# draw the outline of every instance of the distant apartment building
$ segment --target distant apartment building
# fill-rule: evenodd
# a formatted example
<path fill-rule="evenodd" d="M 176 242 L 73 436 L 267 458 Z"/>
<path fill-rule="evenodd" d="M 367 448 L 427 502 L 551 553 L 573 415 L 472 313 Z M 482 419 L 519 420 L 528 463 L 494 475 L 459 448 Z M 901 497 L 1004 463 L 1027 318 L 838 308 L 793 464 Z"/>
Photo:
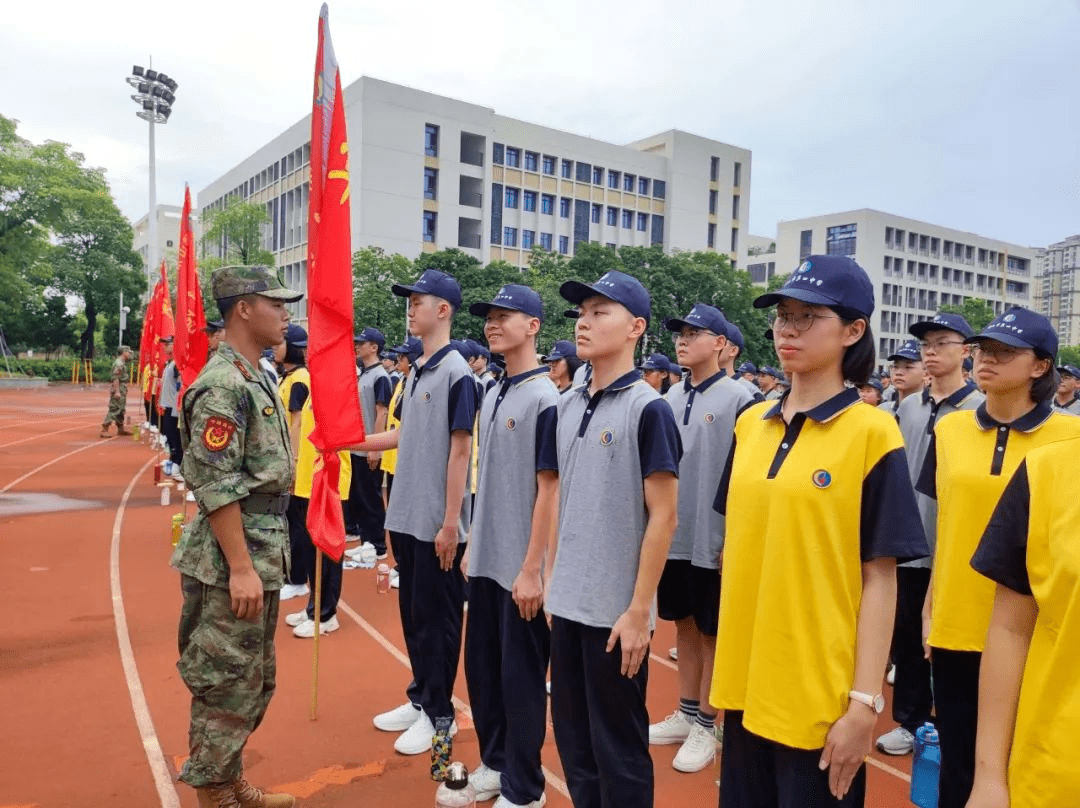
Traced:
<path fill-rule="evenodd" d="M 524 267 L 534 246 L 571 256 L 582 241 L 620 247 L 660 245 L 666 250 L 712 250 L 727 254 L 737 264 L 749 216 L 751 151 L 672 129 L 622 146 L 495 114 L 495 110 L 363 76 L 344 89 L 350 152 L 352 248 L 375 246 L 411 257 L 455 246 L 485 263 L 499 259 Z M 265 204 L 270 221 L 263 237 L 290 287 L 306 289 L 306 259 L 310 116 L 306 116 L 197 193 L 202 213 L 222 208 L 231 197 Z M 224 243 L 207 247 L 221 256 Z"/>
<path fill-rule="evenodd" d="M 1080 235 L 1073 235 L 1044 249 L 1037 250 L 1034 302 L 1035 308 L 1049 318 L 1057 331 L 1061 345 L 1080 345 Z"/>
<path fill-rule="evenodd" d="M 809 254 L 847 255 L 853 258 L 868 272 L 875 288 L 876 308 L 872 324 L 878 343 L 878 361 L 883 361 L 909 336 L 908 327 L 917 320 L 929 317 L 943 305 L 961 305 L 968 296 L 986 300 L 997 314 L 1014 305 L 1032 307 L 1035 249 L 873 210 L 863 209 L 778 223 L 776 265 L 780 274 L 792 271 Z"/>

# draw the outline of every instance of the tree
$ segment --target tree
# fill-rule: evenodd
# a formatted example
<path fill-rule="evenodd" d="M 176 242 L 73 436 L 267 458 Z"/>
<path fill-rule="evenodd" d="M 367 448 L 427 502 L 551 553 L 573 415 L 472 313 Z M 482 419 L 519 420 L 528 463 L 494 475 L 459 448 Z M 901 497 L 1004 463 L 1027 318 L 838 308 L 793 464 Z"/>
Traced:
<path fill-rule="evenodd" d="M 1080 367 L 1080 346 L 1064 346 L 1059 349 L 1058 362 L 1061 365 L 1069 364 Z"/>
<path fill-rule="evenodd" d="M 261 265 L 274 266 L 274 255 L 263 247 L 263 229 L 270 219 L 264 204 L 244 201 L 236 197 L 230 197 L 223 208 L 205 212 L 203 220 L 204 230 L 202 240 L 204 256 L 211 247 L 220 248 L 224 257 L 224 264 Z"/>
<path fill-rule="evenodd" d="M 983 299 L 966 296 L 961 306 L 951 305 L 943 305 L 940 311 L 962 315 L 975 332 L 979 332 L 996 317 L 993 308 Z"/>
<path fill-rule="evenodd" d="M 399 344 L 406 338 L 406 310 L 403 301 L 391 292 L 391 286 L 396 283 L 411 283 L 416 277 L 417 273 L 413 262 L 399 254 L 387 255 L 382 248 L 369 247 L 356 251 L 353 255 L 354 318 L 357 330 L 367 327 L 375 327 L 384 333 L 388 347 Z"/>

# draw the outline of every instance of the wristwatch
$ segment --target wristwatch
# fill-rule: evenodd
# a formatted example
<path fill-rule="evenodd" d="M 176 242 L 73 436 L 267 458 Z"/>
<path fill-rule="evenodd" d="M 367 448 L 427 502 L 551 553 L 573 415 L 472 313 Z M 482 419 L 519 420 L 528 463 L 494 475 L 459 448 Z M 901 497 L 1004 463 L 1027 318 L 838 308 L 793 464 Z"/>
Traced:
<path fill-rule="evenodd" d="M 884 711 L 885 705 L 885 700 L 881 694 L 873 695 L 854 690 L 850 690 L 848 695 L 851 700 L 861 703 L 871 708 L 875 713 L 880 715 Z"/>

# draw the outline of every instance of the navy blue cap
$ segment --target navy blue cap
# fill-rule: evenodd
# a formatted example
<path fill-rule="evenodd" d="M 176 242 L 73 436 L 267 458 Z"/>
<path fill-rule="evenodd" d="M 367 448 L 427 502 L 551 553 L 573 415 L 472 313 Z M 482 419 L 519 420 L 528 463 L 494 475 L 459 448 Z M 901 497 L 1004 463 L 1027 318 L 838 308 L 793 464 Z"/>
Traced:
<path fill-rule="evenodd" d="M 623 272 L 612 270 L 607 272 L 593 284 L 588 284 L 574 280 L 564 282 L 560 288 L 560 295 L 569 302 L 579 305 L 588 298 L 599 295 L 619 303 L 629 310 L 633 316 L 648 320 L 651 315 L 651 300 L 648 292 L 639 280 Z"/>
<path fill-rule="evenodd" d="M 571 342 L 566 340 L 560 340 L 555 342 L 551 350 L 547 355 L 543 357 L 543 362 L 553 362 L 560 359 L 575 358 L 577 357 L 575 345 Z"/>
<path fill-rule="evenodd" d="M 867 386 L 875 388 L 879 392 L 883 392 L 883 386 L 879 378 L 872 376 L 865 382 L 856 386 L 862 388 L 863 387 Z"/>
<path fill-rule="evenodd" d="M 477 341 L 469 338 L 463 341 L 464 342 L 469 352 L 466 358 L 482 357 L 486 359 L 490 359 L 490 353 L 489 349 Z"/>
<path fill-rule="evenodd" d="M 1040 314 L 1022 307 L 1013 307 L 997 317 L 978 334 L 967 338 L 965 342 L 974 343 L 988 338 L 1017 348 L 1030 348 L 1052 357 L 1057 355 L 1059 344 L 1057 335 L 1047 318 Z"/>
<path fill-rule="evenodd" d="M 754 308 L 766 308 L 790 298 L 814 305 L 823 305 L 868 319 L 874 311 L 874 293 L 873 286 L 867 274 L 853 259 L 843 256 L 810 255 L 794 270 L 780 289 L 760 296 L 753 301 Z"/>
<path fill-rule="evenodd" d="M 966 339 L 973 335 L 973 330 L 964 317 L 956 313 L 938 312 L 932 319 L 915 322 L 909 329 L 909 333 L 921 340 L 927 333 L 933 330 L 950 330 L 956 332 Z"/>
<path fill-rule="evenodd" d="M 673 373 L 677 375 L 682 375 L 683 369 L 678 363 L 666 357 L 664 358 L 667 359 L 668 369 L 667 367 L 669 373 Z"/>
<path fill-rule="evenodd" d="M 752 362 L 742 362 L 735 371 L 739 374 L 749 373 L 757 375 L 758 371 L 757 367 Z"/>
<path fill-rule="evenodd" d="M 290 323 L 287 327 L 285 339 L 287 343 L 296 347 L 306 347 L 307 343 L 308 335 L 305 329 L 296 324 Z"/>
<path fill-rule="evenodd" d="M 576 319 L 579 317 L 579 313 L 578 309 L 574 308 L 564 310 L 563 316 L 570 319 Z"/>
<path fill-rule="evenodd" d="M 676 333 L 687 327 L 706 330 L 726 338 L 728 333 L 728 322 L 720 310 L 707 304 L 699 302 L 694 304 L 690 312 L 684 318 L 670 318 L 664 321 L 664 326 L 670 331 Z"/>
<path fill-rule="evenodd" d="M 385 337 L 381 331 L 372 327 L 367 327 L 354 337 L 354 343 L 369 342 L 375 342 L 381 349 L 385 347 Z"/>
<path fill-rule="evenodd" d="M 209 333 L 212 333 L 217 331 L 224 330 L 225 325 L 223 320 L 212 320 L 207 322 L 205 327 L 203 330 Z"/>
<path fill-rule="evenodd" d="M 967 357 L 963 359 L 962 366 L 962 370 L 970 372 L 973 370 L 973 361 L 971 357 Z"/>
<path fill-rule="evenodd" d="M 544 315 L 542 299 L 538 293 L 529 287 L 521 284 L 505 284 L 497 293 L 490 303 L 476 302 L 470 305 L 469 310 L 472 315 L 485 318 L 493 307 L 522 312 L 530 316 L 543 320 Z"/>
<path fill-rule="evenodd" d="M 908 340 L 903 343 L 894 353 L 887 357 L 889 362 L 899 360 L 921 361 L 921 354 L 918 342 L 914 340 Z"/>
<path fill-rule="evenodd" d="M 1058 372 L 1062 375 L 1068 375 L 1076 379 L 1080 379 L 1080 368 L 1074 365 L 1068 364 L 1057 367 Z"/>
<path fill-rule="evenodd" d="M 422 355 L 423 349 L 422 341 L 416 337 L 410 336 L 401 344 L 390 349 L 395 353 L 406 356 L 412 362 Z"/>
<path fill-rule="evenodd" d="M 394 284 L 391 288 L 392 293 L 405 298 L 414 293 L 434 295 L 443 299 L 450 303 L 455 310 L 460 309 L 462 301 L 460 287 L 457 281 L 453 276 L 435 269 L 426 269 L 413 285 L 399 284 Z"/>
<path fill-rule="evenodd" d="M 654 353 L 644 358 L 640 366 L 641 370 L 659 371 L 668 372 L 670 365 L 670 361 L 663 353 Z"/>
<path fill-rule="evenodd" d="M 466 340 L 461 340 L 451 339 L 449 345 L 467 360 L 473 357 L 472 349 Z"/>
<path fill-rule="evenodd" d="M 738 346 L 741 351 L 745 350 L 745 341 L 742 333 L 738 326 L 729 320 L 728 321 L 727 336 L 728 340 Z"/>

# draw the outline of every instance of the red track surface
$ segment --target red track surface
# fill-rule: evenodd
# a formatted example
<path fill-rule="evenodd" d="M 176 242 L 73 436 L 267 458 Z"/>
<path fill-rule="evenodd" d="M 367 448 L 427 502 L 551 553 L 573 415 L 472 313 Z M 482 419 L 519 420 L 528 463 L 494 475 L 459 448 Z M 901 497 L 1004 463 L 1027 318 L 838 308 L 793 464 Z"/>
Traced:
<path fill-rule="evenodd" d="M 0 590 L 7 594 L 5 617 L 0 626 L 0 712 L 7 728 L 0 740 L 0 807 L 195 806 L 194 793 L 174 778 L 186 752 L 188 695 L 176 672 L 176 627 L 180 601 L 178 575 L 169 567 L 171 515 L 183 509 L 174 491 L 173 506 L 162 507 L 153 481 L 150 449 L 128 438 L 97 439 L 107 400 L 106 387 L 74 388 L 66 384 L 33 391 L 0 391 Z M 339 631 L 322 640 L 318 721 L 310 722 L 311 641 L 295 639 L 282 621 L 278 635 L 278 689 L 266 719 L 245 750 L 247 776 L 258 785 L 291 790 L 302 806 L 425 806 L 434 801 L 426 756 L 402 757 L 392 751 L 393 736 L 373 729 L 370 717 L 401 702 L 408 677 L 394 594 L 376 595 L 372 570 L 346 571 Z M 677 746 L 654 747 L 657 807 L 715 805 L 717 767 L 689 776 L 670 767 Z M 676 674 L 666 656 L 675 639 L 671 624 L 661 623 L 653 643 L 648 704 L 655 721 L 677 704 Z M 906 796 L 910 759 L 875 756 L 869 769 L 868 807 L 909 806 Z M 549 773 L 548 804 L 554 808 L 571 805 L 563 793 L 557 752 L 550 731 L 543 758 Z M 453 754 L 471 768 L 479 762 L 475 732 L 463 711 Z M 468 704 L 463 672 L 456 683 L 460 709 Z M 301 607 L 296 600 L 283 604 L 282 615 Z M 134 418 L 138 408 L 133 395 L 128 410 Z M 878 730 L 889 730 L 888 709 Z M 131 654 L 125 671 L 124 650 L 130 644 Z"/>

